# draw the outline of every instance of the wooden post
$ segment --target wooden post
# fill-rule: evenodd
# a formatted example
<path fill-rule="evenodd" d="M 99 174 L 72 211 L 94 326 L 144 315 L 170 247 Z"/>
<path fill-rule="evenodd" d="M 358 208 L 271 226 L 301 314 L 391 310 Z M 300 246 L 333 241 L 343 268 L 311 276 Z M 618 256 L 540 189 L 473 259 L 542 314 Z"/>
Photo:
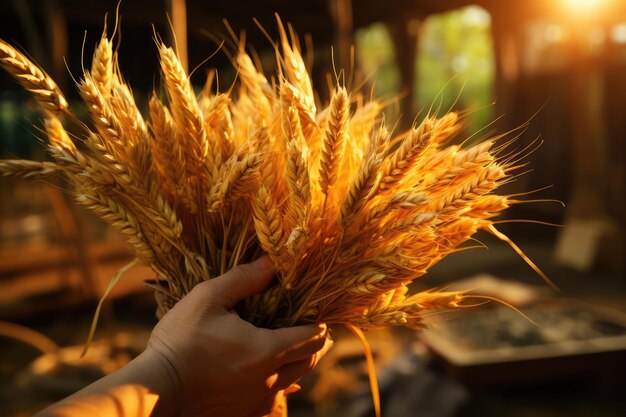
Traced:
<path fill-rule="evenodd" d="M 590 63 L 590 58 L 587 54 L 585 46 L 587 30 L 575 31 L 569 48 L 569 109 L 573 157 L 573 187 L 571 201 L 568 207 L 568 216 L 576 218 L 599 218 L 606 214 L 606 205 L 603 197 L 606 193 L 606 153 L 604 136 L 601 131 L 602 125 L 593 126 L 593 119 L 594 111 L 598 111 L 603 102 L 594 97 L 594 91 L 599 91 L 599 88 L 594 88 L 594 84 L 597 80 L 597 75 Z"/>
<path fill-rule="evenodd" d="M 188 54 L 187 31 L 187 21 L 186 0 L 166 0 L 170 16 L 172 28 L 172 38 L 171 43 L 176 46 L 177 55 L 185 71 L 188 72 Z"/>
<path fill-rule="evenodd" d="M 496 101 L 495 110 L 496 117 L 507 115 L 501 119 L 501 127 L 507 130 L 520 121 L 510 120 L 516 113 L 515 105 L 516 103 L 516 90 L 521 71 L 520 64 L 519 25 L 515 24 L 514 19 L 509 18 L 510 14 L 505 11 L 495 8 L 490 11 L 492 18 L 492 23 L 491 28 L 492 34 L 495 68 L 495 97 Z"/>
<path fill-rule="evenodd" d="M 352 4 L 351 0 L 330 0 L 329 6 L 331 15 L 333 19 L 335 28 L 334 40 L 335 52 L 335 62 L 339 65 L 337 71 L 343 70 L 347 81 L 353 69 L 352 50 L 354 44 L 353 33 L 353 25 Z"/>
<path fill-rule="evenodd" d="M 67 72 L 64 60 L 68 53 L 68 44 L 67 23 L 64 11 L 60 5 L 58 0 L 51 0 L 44 3 L 45 12 L 48 17 L 46 20 L 50 51 L 50 59 L 52 66 L 52 77 L 57 83 L 62 90 L 67 83 Z"/>
<path fill-rule="evenodd" d="M 404 128 L 409 128 L 414 116 L 417 112 L 416 103 L 417 89 L 419 85 L 416 78 L 416 61 L 419 51 L 419 37 L 422 25 L 421 20 L 407 16 L 400 16 L 386 25 L 393 40 L 395 51 L 395 59 L 401 75 L 401 83 L 404 94 L 400 102 L 400 111 L 403 116 L 401 121 Z"/>

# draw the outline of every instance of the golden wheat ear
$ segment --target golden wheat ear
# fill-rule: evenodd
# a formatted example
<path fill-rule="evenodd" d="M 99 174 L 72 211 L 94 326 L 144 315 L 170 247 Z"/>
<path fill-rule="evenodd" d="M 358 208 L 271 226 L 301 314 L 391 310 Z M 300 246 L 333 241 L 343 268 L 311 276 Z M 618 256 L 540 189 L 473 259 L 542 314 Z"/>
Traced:
<path fill-rule="evenodd" d="M 112 85 L 114 62 L 114 55 L 112 42 L 103 34 L 94 53 L 90 72 L 95 84 L 102 95 L 107 98 L 110 94 Z"/>
<path fill-rule="evenodd" d="M 49 177 L 61 173 L 61 169 L 57 164 L 49 162 L 41 162 L 26 160 L 0 160 L 0 176 L 12 176 L 30 180 L 31 179 L 40 179 Z"/>
<path fill-rule="evenodd" d="M 330 188 L 336 182 L 339 168 L 343 155 L 344 146 L 348 132 L 349 106 L 349 101 L 347 91 L 343 88 L 339 88 L 334 94 L 331 100 L 330 111 L 330 115 L 326 132 L 322 147 L 322 153 L 319 173 L 320 179 L 320 187 L 323 193 L 327 195 Z"/>
<path fill-rule="evenodd" d="M 0 65 L 25 89 L 35 98 L 42 108 L 53 113 L 64 114 L 68 113 L 68 103 L 64 96 L 54 81 L 39 67 L 32 62 L 23 54 L 9 44 L 0 39 Z"/>

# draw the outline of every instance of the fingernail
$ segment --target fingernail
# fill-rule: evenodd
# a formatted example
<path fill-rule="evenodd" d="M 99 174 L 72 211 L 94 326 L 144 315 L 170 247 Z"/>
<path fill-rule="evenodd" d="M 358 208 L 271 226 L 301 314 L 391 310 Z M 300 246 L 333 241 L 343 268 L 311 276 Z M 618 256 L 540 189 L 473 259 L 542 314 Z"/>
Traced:
<path fill-rule="evenodd" d="M 294 383 L 285 389 L 285 394 L 292 394 L 297 392 L 301 390 L 301 386 L 295 383 Z"/>
<path fill-rule="evenodd" d="M 263 256 L 253 261 L 251 264 L 253 267 L 259 270 L 265 271 L 266 270 L 271 269 L 271 263 L 268 256 Z"/>

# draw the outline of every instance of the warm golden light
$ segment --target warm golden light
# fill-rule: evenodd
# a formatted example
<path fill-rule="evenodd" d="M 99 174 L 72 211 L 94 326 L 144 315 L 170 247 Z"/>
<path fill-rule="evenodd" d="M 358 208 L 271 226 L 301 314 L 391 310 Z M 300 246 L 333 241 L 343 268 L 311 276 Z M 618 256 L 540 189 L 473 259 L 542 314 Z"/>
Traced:
<path fill-rule="evenodd" d="M 607 3 L 607 0 L 561 0 L 564 6 L 570 11 L 579 14 L 590 13 L 596 11 L 600 8 Z"/>

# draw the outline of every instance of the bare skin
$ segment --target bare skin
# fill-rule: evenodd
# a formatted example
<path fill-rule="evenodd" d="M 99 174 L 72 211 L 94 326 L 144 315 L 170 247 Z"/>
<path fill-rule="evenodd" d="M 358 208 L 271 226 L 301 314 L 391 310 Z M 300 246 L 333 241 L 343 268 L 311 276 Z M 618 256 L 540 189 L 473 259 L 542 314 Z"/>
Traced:
<path fill-rule="evenodd" d="M 314 367 L 318 360 L 330 347 L 332 342 L 326 337 L 326 326 L 312 325 L 273 330 L 258 328 L 240 318 L 232 309 L 237 302 L 264 289 L 273 275 L 266 257 L 252 263 L 239 266 L 221 276 L 198 285 L 190 293 L 165 315 L 153 330 L 148 346 L 144 352 L 124 367 L 39 413 L 36 417 L 120 416 L 217 416 L 244 417 L 263 416 L 271 413 L 287 390 Z"/>

